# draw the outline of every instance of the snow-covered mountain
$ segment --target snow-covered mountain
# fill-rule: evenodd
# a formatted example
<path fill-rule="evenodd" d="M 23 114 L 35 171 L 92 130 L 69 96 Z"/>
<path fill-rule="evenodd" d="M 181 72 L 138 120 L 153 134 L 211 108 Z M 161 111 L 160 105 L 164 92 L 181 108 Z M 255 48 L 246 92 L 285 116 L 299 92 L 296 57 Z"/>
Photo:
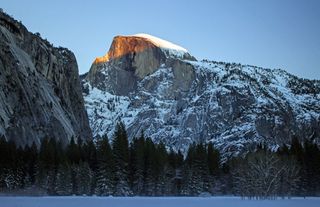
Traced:
<path fill-rule="evenodd" d="M 142 131 L 156 142 L 163 141 L 167 147 L 185 152 L 188 146 L 194 142 L 212 142 L 227 156 L 244 152 L 262 142 L 267 143 L 271 148 L 290 143 L 292 136 L 296 136 L 300 139 L 307 138 L 319 142 L 320 138 L 320 81 L 302 79 L 290 74 L 283 70 L 277 69 L 272 70 L 253 66 L 210 61 L 198 61 L 188 53 L 186 49 L 150 35 L 139 34 L 130 36 L 119 36 L 115 37 L 108 53 L 104 56 L 95 60 L 89 72 L 82 76 L 83 93 L 91 127 L 95 136 L 106 134 L 111 138 L 117 121 L 122 120 L 126 125 L 129 138 L 139 136 Z"/>

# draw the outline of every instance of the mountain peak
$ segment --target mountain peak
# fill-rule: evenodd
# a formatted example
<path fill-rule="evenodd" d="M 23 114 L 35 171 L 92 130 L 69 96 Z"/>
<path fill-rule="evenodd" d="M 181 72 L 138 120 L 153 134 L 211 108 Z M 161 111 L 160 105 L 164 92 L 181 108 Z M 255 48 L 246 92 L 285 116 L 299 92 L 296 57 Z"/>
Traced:
<path fill-rule="evenodd" d="M 141 37 L 146 39 L 150 41 L 157 46 L 163 49 L 170 50 L 173 52 L 179 53 L 183 53 L 182 55 L 182 57 L 184 53 L 188 53 L 188 51 L 184 48 L 180 46 L 170 42 L 154 36 L 148 34 L 140 33 L 138 34 L 133 35 L 131 36 L 137 37 Z"/>
<path fill-rule="evenodd" d="M 164 53 L 166 57 L 170 57 L 184 59 L 189 59 L 194 60 L 195 58 L 190 55 L 186 49 L 173 43 L 151 35 L 142 33 L 124 36 L 120 35 L 114 37 L 110 48 L 107 54 L 101 57 L 97 57 L 94 62 L 95 64 L 107 62 L 112 59 L 116 59 L 129 55 L 133 56 L 138 53 L 146 51 L 150 49 L 160 49 Z"/>

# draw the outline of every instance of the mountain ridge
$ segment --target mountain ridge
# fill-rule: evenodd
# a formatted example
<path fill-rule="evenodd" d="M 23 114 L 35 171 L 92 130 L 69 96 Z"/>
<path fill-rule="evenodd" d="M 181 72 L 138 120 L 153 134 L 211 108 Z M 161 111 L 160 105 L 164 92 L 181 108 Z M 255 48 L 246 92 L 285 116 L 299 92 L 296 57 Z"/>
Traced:
<path fill-rule="evenodd" d="M 165 56 L 160 65 L 155 65 L 151 72 L 139 78 L 128 81 L 124 78 L 122 83 L 126 83 L 129 89 L 124 93 L 118 93 L 114 88 L 113 80 L 115 71 L 120 71 L 125 69 L 112 61 L 102 64 L 95 72 L 95 77 L 99 77 L 98 82 L 92 82 L 88 76 L 83 76 L 82 81 L 85 103 L 89 116 L 89 121 L 94 135 L 101 135 L 105 133 L 112 137 L 114 124 L 121 119 L 127 126 L 129 139 L 138 136 L 142 131 L 156 142 L 164 142 L 168 148 L 185 152 L 190 144 L 194 142 L 212 142 L 227 156 L 244 152 L 263 142 L 272 148 L 287 144 L 295 135 L 302 139 L 307 138 L 319 143 L 320 129 L 320 102 L 319 98 L 320 86 L 319 81 L 315 80 L 301 79 L 282 70 L 264 69 L 260 67 L 211 61 L 197 61 Z M 128 66 L 136 60 L 128 59 Z M 127 71 L 136 71 L 134 67 L 129 67 Z M 123 77 L 132 74 L 127 72 Z"/>

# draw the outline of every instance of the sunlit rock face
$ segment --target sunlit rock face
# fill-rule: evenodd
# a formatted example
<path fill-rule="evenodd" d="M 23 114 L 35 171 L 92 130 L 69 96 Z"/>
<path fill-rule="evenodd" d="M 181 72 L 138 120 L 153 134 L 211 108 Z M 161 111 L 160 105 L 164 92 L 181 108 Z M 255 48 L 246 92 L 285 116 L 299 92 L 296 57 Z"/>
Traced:
<path fill-rule="evenodd" d="M 110 61 L 116 66 L 121 68 L 127 71 L 133 71 L 135 76 L 141 79 L 145 76 L 152 73 L 164 62 L 165 56 L 161 49 L 145 38 L 132 36 L 118 36 L 114 38 L 111 46 L 108 53 L 104 56 L 95 60 L 93 64 L 99 64 L 104 63 Z"/>
<path fill-rule="evenodd" d="M 130 36 L 116 36 L 114 39 L 108 52 L 105 56 L 96 58 L 86 78 L 93 86 L 105 90 L 111 91 L 117 95 L 128 95 L 128 93 L 134 91 L 137 86 L 137 82 L 147 76 L 155 72 L 161 65 L 166 63 L 170 59 L 174 58 L 191 59 L 195 59 L 183 48 L 181 48 L 168 42 L 160 42 L 164 40 L 148 38 L 150 36 L 140 35 L 134 35 Z M 110 70 L 105 70 L 105 68 L 110 68 Z"/>
<path fill-rule="evenodd" d="M 253 66 L 210 61 L 196 61 L 187 51 L 181 47 L 148 35 L 140 35 L 127 37 L 116 37 L 107 55 L 92 65 L 90 72 L 82 77 L 83 92 L 90 123 L 94 136 L 106 134 L 111 138 L 116 124 L 120 119 L 125 123 L 129 139 L 139 136 L 142 131 L 156 142 L 164 142 L 168 149 L 180 150 L 185 153 L 192 142 L 212 142 L 222 152 L 224 157 L 247 152 L 258 144 L 264 143 L 271 148 L 275 148 L 290 143 L 293 136 L 310 139 L 316 142 L 320 143 L 320 81 L 302 79 L 290 74 L 283 70 L 273 70 Z"/>
<path fill-rule="evenodd" d="M 34 142 L 39 145 L 42 139 L 46 137 L 53 138 L 65 144 L 68 143 L 71 137 L 87 140 L 92 138 L 91 129 L 90 129 L 81 89 L 77 63 L 74 54 L 66 48 L 57 48 L 53 46 L 47 41 L 41 38 L 39 34 L 32 34 L 20 23 L 1 11 L 0 14 L 0 137 L 3 137 L 7 140 L 14 140 L 19 146 L 30 145 Z"/>

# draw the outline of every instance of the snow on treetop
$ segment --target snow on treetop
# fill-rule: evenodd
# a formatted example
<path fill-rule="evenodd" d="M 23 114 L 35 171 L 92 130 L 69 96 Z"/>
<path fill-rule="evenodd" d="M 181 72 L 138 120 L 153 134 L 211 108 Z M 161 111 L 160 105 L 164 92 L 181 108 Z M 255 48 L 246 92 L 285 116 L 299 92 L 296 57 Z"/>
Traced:
<path fill-rule="evenodd" d="M 148 39 L 151 42 L 155 45 L 163 49 L 168 50 L 170 55 L 181 56 L 181 57 L 186 53 L 188 53 L 188 51 L 184 48 L 178 45 L 174 44 L 170 42 L 159 38 L 148 34 L 140 33 L 139 34 L 131 35 L 135 37 L 140 37 Z"/>

